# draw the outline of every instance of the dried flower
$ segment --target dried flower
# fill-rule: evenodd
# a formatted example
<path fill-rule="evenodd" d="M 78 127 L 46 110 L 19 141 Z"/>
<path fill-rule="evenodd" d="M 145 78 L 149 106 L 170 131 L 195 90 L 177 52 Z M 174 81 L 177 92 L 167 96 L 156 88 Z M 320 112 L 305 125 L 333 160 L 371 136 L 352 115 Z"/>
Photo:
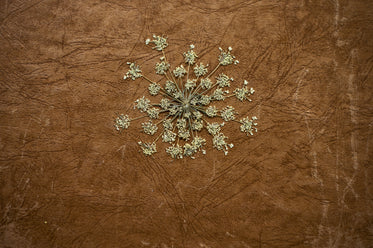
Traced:
<path fill-rule="evenodd" d="M 178 135 L 181 139 L 188 140 L 189 140 L 190 136 L 190 134 L 189 130 L 183 129 L 179 129 L 178 131 Z"/>
<path fill-rule="evenodd" d="M 163 122 L 163 126 L 165 130 L 172 130 L 173 128 L 173 126 L 172 119 L 165 119 Z"/>
<path fill-rule="evenodd" d="M 195 152 L 196 154 L 197 149 L 198 148 L 194 145 L 187 143 L 184 146 L 184 155 L 187 156 L 192 156 Z"/>
<path fill-rule="evenodd" d="M 197 149 L 200 148 L 206 144 L 206 140 L 204 138 L 196 136 L 196 138 L 195 136 L 192 142 L 192 145 L 196 147 Z"/>
<path fill-rule="evenodd" d="M 166 110 L 170 108 L 171 104 L 170 100 L 167 98 L 162 98 L 160 101 L 160 105 L 162 109 Z"/>
<path fill-rule="evenodd" d="M 224 89 L 219 88 L 215 90 L 211 97 L 212 99 L 220 101 L 225 99 L 225 91 L 222 90 Z"/>
<path fill-rule="evenodd" d="M 203 127 L 203 122 L 200 118 L 200 120 L 196 119 L 198 120 L 193 120 L 191 127 L 192 127 L 192 130 L 199 131 L 201 131 Z"/>
<path fill-rule="evenodd" d="M 170 130 L 166 129 L 163 134 L 162 136 L 163 142 L 167 142 L 171 143 L 175 141 L 176 135 L 176 133 L 175 133 Z"/>
<path fill-rule="evenodd" d="M 148 88 L 150 95 L 155 96 L 159 94 L 163 96 L 157 104 L 151 104 L 150 100 L 144 97 L 135 100 L 135 109 L 148 114 L 131 119 L 126 115 L 121 115 L 116 118 L 114 126 L 119 131 L 128 128 L 131 122 L 141 118 L 150 118 L 141 124 L 145 134 L 154 135 L 158 130 L 158 124 L 162 123 L 163 131 L 149 143 L 138 142 L 145 155 L 152 155 L 157 151 L 155 142 L 162 136 L 162 141 L 171 144 L 165 152 L 175 159 L 186 157 L 192 158 L 199 151 L 206 155 L 205 145 L 206 139 L 197 135 L 204 127 L 212 137 L 213 147 L 219 150 L 223 150 L 226 156 L 229 148 L 233 148 L 233 143 L 227 144 L 227 138 L 221 131 L 225 123 L 207 123 L 204 117 L 214 117 L 219 116 L 225 121 L 235 120 L 237 113 L 233 106 L 228 105 L 220 111 L 214 106 L 208 106 L 214 101 L 221 101 L 235 96 L 239 101 L 250 100 L 248 97 L 254 93 L 253 87 L 249 89 L 245 86 L 249 83 L 245 79 L 243 88 L 235 88 L 234 94 L 228 95 L 229 91 L 227 88 L 233 84 L 233 79 L 221 72 L 216 78 L 216 83 L 212 83 L 210 77 L 214 77 L 214 73 L 223 66 L 239 63 L 231 53 L 232 48 L 228 47 L 227 51 L 220 48 L 219 62 L 208 75 L 208 64 L 195 64 L 198 57 L 194 50 L 195 46 L 190 44 L 190 50 L 184 53 L 184 60 L 188 67 L 187 71 L 182 64 L 170 72 L 170 65 L 163 50 L 168 46 L 166 37 L 153 35 L 153 40 L 149 39 L 145 41 L 147 45 L 151 43 L 155 45 L 153 49 L 163 52 L 159 62 L 155 64 L 155 73 L 164 76 L 164 80 L 156 83 L 143 74 L 139 66 L 134 63 L 129 63 L 129 69 L 124 78 L 136 79 L 141 78 L 151 82 Z M 235 122 L 240 124 L 240 130 L 248 135 L 256 131 L 256 116 L 250 119 L 247 117 Z M 154 124 L 151 119 L 162 119 Z M 189 73 L 191 64 L 194 70 Z M 186 142 L 191 139 L 190 143 Z"/>
<path fill-rule="evenodd" d="M 226 150 L 228 149 L 226 141 L 224 141 L 228 138 L 222 133 L 219 133 L 213 137 L 213 146 L 219 150 Z"/>
<path fill-rule="evenodd" d="M 208 123 L 207 128 L 208 132 L 212 135 L 215 135 L 219 133 L 221 129 L 221 126 L 225 125 L 223 124 L 225 123 L 221 124 L 215 122 L 213 123 Z"/>

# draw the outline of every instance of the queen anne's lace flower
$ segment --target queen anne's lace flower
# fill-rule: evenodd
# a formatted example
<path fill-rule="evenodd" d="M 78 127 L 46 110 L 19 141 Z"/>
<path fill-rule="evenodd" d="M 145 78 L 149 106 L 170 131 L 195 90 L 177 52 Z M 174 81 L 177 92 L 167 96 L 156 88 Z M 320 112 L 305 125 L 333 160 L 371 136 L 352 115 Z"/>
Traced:
<path fill-rule="evenodd" d="M 221 65 L 229 65 L 233 63 L 235 57 L 230 53 L 232 49 L 230 46 L 228 49 L 228 51 L 225 51 L 221 48 L 218 49 L 221 51 L 221 52 L 219 56 L 219 61 Z"/>
<path fill-rule="evenodd" d="M 190 136 L 190 134 L 189 130 L 183 129 L 179 129 L 178 131 L 178 135 L 181 139 L 188 140 L 189 140 Z"/>
<path fill-rule="evenodd" d="M 196 136 L 196 138 L 195 136 L 192 142 L 192 146 L 193 144 L 197 149 L 200 148 L 206 144 L 206 140 L 204 138 Z"/>
<path fill-rule="evenodd" d="M 211 97 L 211 98 L 215 100 L 220 101 L 225 99 L 225 91 L 223 89 L 219 88 L 215 90 Z"/>
<path fill-rule="evenodd" d="M 170 108 L 171 104 L 170 100 L 167 98 L 162 98 L 160 101 L 160 105 L 162 109 L 166 110 Z"/>
<path fill-rule="evenodd" d="M 147 117 L 148 121 L 141 123 L 144 134 L 155 136 L 159 124 L 163 130 L 159 135 L 152 137 L 153 141 L 148 143 L 138 142 L 145 155 L 151 155 L 158 151 L 155 143 L 159 140 L 172 145 L 166 148 L 166 152 L 174 159 L 180 159 L 184 157 L 194 158 L 195 154 L 199 151 L 203 154 L 207 154 L 204 148 L 207 139 L 198 136 L 204 127 L 212 137 L 212 143 L 214 148 L 222 150 L 226 156 L 229 149 L 234 148 L 233 144 L 227 144 L 227 137 L 221 132 L 225 123 L 207 122 L 205 118 L 221 117 L 225 121 L 235 120 L 238 114 L 232 106 L 222 107 L 221 112 L 214 106 L 209 105 L 214 101 L 222 101 L 234 97 L 241 101 L 247 100 L 252 101 L 247 97 L 254 93 L 254 89 L 247 87 L 248 83 L 245 79 L 243 87 L 235 89 L 233 93 L 229 95 L 229 87 L 234 84 L 233 79 L 219 71 L 223 66 L 239 63 L 231 53 L 231 46 L 226 50 L 219 48 L 218 64 L 208 74 L 207 65 L 200 63 L 196 65 L 197 55 L 192 44 L 189 50 L 183 54 L 187 69 L 182 65 L 178 66 L 172 72 L 164 50 L 168 45 L 166 37 L 153 35 L 153 39 L 146 39 L 145 44 L 154 44 L 153 49 L 162 52 L 160 59 L 155 65 L 155 73 L 164 76 L 164 80 L 155 82 L 143 73 L 138 65 L 134 63 L 128 63 L 129 69 L 123 79 L 133 79 L 142 78 L 150 83 L 148 87 L 149 94 L 153 96 L 160 95 L 158 103 L 151 103 L 149 99 L 143 97 L 136 100 L 134 108 L 147 114 L 132 119 L 127 115 L 119 115 L 115 120 L 114 127 L 119 131 L 129 128 L 131 122 Z M 250 118 L 246 117 L 233 123 L 240 123 L 239 129 L 248 135 L 257 131 L 256 117 Z M 216 78 L 216 82 L 212 82 L 210 78 Z M 152 119 L 160 119 L 154 124 Z M 220 74 L 216 77 L 214 76 L 216 72 Z"/>
<path fill-rule="evenodd" d="M 224 141 L 228 138 L 224 135 L 225 134 L 219 133 L 213 137 L 213 146 L 219 150 L 223 150 L 223 149 L 227 150 L 228 149 L 226 141 Z"/>
<path fill-rule="evenodd" d="M 215 122 L 213 123 L 208 123 L 207 128 L 208 132 L 212 135 L 215 135 L 219 133 L 221 129 L 221 126 L 225 125 L 223 124 L 225 123 L 221 124 Z"/>
<path fill-rule="evenodd" d="M 194 120 L 193 119 L 192 124 L 191 126 L 193 130 L 197 131 L 201 131 L 203 127 L 203 121 L 201 120 Z"/>
<path fill-rule="evenodd" d="M 197 152 L 197 147 L 194 145 L 187 143 L 184 146 L 184 155 L 187 156 L 191 156 L 195 153 Z"/>

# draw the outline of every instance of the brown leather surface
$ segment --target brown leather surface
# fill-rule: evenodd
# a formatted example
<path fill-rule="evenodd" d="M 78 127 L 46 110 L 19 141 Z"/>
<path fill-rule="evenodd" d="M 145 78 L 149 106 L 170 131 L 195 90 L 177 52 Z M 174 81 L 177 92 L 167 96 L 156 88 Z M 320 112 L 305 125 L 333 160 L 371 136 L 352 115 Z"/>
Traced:
<path fill-rule="evenodd" d="M 72 0 L 20 1 L 1 0 L 0 5 L 0 104 L 1 118 L 0 162 L 1 208 L 0 247 L 162 247 L 238 247 L 373 247 L 372 180 L 372 91 L 372 1 L 268 1 L 124 1 Z M 246 78 L 255 90 L 252 103 L 244 104 L 232 99 L 226 102 L 237 107 L 242 116 L 255 115 L 259 118 L 259 132 L 252 138 L 238 132 L 237 122 L 224 126 L 224 132 L 235 145 L 227 156 L 213 149 L 209 139 L 206 155 L 198 154 L 196 159 L 172 160 L 164 151 L 165 145 L 158 145 L 159 152 L 150 158 L 139 152 L 138 141 L 147 137 L 140 132 L 140 122 L 133 122 L 127 131 L 119 135 L 113 128 L 114 112 L 139 115 L 133 108 L 133 101 L 147 93 L 147 82 L 143 80 L 125 81 L 121 78 L 127 70 L 126 61 L 137 61 L 148 75 L 154 76 L 153 67 L 160 54 L 144 45 L 144 40 L 154 34 L 167 34 L 169 46 L 166 50 L 173 67 L 183 62 L 182 53 L 193 43 L 202 62 L 215 65 L 219 47 L 231 46 L 241 64 L 223 69 L 239 81 Z"/>

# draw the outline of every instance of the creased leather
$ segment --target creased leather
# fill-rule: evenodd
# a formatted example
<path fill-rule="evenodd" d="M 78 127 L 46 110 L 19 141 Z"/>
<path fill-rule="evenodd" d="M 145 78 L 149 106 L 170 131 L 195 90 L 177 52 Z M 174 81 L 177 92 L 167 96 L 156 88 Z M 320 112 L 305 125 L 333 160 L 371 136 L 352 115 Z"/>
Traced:
<path fill-rule="evenodd" d="M 0 2 L 0 123 L 1 247 L 157 247 L 168 248 L 175 247 L 372 247 L 372 91 L 372 4 L 368 1 L 210 1 L 126 1 L 10 0 Z M 201 134 L 208 139 L 207 155 L 198 154 L 196 159 L 172 160 L 165 152 L 166 145 L 158 142 L 158 152 L 152 157 L 145 157 L 139 150 L 137 141 L 150 139 L 141 132 L 141 121 L 132 122 L 130 128 L 120 134 L 113 128 L 115 113 L 125 113 L 133 117 L 141 115 L 133 109 L 135 99 L 148 94 L 146 80 L 122 80 L 129 60 L 139 62 L 145 74 L 159 81 L 153 67 L 161 55 L 143 43 L 153 33 L 168 36 L 167 56 L 173 67 L 183 63 L 182 53 L 193 43 L 201 61 L 213 67 L 217 64 L 218 48 L 231 46 L 240 64 L 221 70 L 235 79 L 234 84 L 241 85 L 245 78 L 256 91 L 250 103 L 245 104 L 231 98 L 225 104 L 234 105 L 241 116 L 258 116 L 258 132 L 251 138 L 240 132 L 238 123 L 228 123 L 222 130 L 235 145 L 227 156 L 213 148 L 206 130 Z"/>

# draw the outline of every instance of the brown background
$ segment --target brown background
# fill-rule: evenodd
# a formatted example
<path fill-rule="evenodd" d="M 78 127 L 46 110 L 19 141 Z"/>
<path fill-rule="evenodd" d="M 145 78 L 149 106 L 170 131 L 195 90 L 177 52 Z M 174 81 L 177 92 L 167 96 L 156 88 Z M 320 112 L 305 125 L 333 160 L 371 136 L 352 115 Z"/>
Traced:
<path fill-rule="evenodd" d="M 373 247 L 372 181 L 372 130 L 373 120 L 372 97 L 372 36 L 373 6 L 371 1 L 297 1 L 126 1 L 70 0 L 20 1 L 0 0 L 0 104 L 1 117 L 0 164 L 1 206 L 0 247 L 206 247 Z M 173 66 L 182 62 L 182 53 L 193 43 L 202 62 L 215 66 L 219 47 L 232 46 L 240 64 L 224 70 L 239 83 L 246 78 L 256 90 L 252 103 L 246 105 L 232 99 L 226 103 L 237 107 L 242 116 L 259 116 L 259 133 L 249 138 L 239 132 L 237 123 L 230 123 L 222 129 L 235 146 L 227 156 L 213 149 L 209 140 L 206 157 L 199 154 L 195 160 L 187 159 L 174 161 L 164 153 L 164 145 L 158 145 L 159 152 L 152 157 L 144 157 L 136 143 L 145 137 L 140 131 L 140 122 L 132 123 L 129 131 L 118 134 L 113 127 L 114 112 L 138 115 L 132 108 L 135 99 L 148 94 L 146 81 L 123 81 L 127 60 L 141 63 L 146 74 L 155 77 L 152 66 L 160 55 L 145 45 L 143 41 L 154 33 L 168 35 L 169 46 L 166 51 Z"/>

